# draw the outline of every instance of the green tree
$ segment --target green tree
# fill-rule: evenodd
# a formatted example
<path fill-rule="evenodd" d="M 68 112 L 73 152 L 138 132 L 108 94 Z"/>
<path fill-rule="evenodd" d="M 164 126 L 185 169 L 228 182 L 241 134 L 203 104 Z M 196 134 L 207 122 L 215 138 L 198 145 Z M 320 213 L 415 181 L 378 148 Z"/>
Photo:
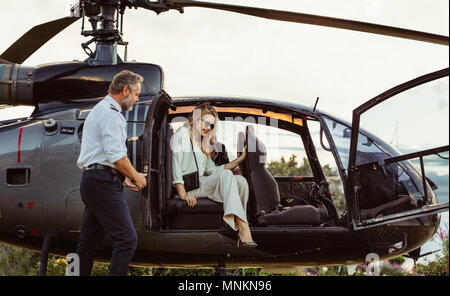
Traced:
<path fill-rule="evenodd" d="M 17 276 L 36 275 L 38 274 L 35 268 L 40 259 L 40 254 L 26 249 L 18 248 L 2 244 L 0 244 L 0 276 Z"/>
<path fill-rule="evenodd" d="M 398 256 L 393 258 L 392 258 L 388 260 L 390 262 L 388 263 L 401 265 L 407 260 L 402 256 Z"/>
<path fill-rule="evenodd" d="M 280 161 L 273 161 L 268 164 L 268 171 L 274 176 L 312 176 L 312 171 L 307 158 L 303 158 L 302 164 L 299 165 L 298 161 L 296 159 L 297 155 L 292 155 L 287 162 L 283 156 Z"/>

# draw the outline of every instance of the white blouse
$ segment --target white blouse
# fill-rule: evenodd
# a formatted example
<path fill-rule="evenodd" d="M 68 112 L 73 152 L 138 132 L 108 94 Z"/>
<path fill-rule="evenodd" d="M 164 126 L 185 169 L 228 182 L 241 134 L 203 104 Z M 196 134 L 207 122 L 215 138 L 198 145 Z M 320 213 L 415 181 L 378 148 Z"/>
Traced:
<path fill-rule="evenodd" d="M 184 184 L 183 175 L 195 172 L 197 169 L 192 149 L 188 127 L 183 126 L 176 131 L 171 139 L 172 159 L 172 165 L 173 179 L 172 184 L 177 184 L 179 183 Z M 224 170 L 224 165 L 216 166 L 214 162 L 201 151 L 200 147 L 193 142 L 194 151 L 197 161 L 198 169 L 200 178 L 203 177 L 205 172 L 210 175 L 220 170 Z"/>

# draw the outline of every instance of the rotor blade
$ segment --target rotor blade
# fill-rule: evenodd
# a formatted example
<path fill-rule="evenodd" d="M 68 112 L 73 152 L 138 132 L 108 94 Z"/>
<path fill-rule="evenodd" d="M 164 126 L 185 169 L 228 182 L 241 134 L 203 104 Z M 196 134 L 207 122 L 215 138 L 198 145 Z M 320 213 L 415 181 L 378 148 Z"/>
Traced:
<path fill-rule="evenodd" d="M 389 36 L 394 37 L 439 44 L 449 46 L 449 37 L 430 33 L 400 28 L 370 23 L 315 15 L 285 11 L 224 4 L 186 0 L 170 0 L 167 4 L 170 8 L 201 7 L 222 10 L 275 20 L 300 23 L 314 25 L 337 28 Z"/>
<path fill-rule="evenodd" d="M 56 35 L 74 22 L 80 18 L 78 17 L 66 17 L 35 26 L 23 35 L 13 44 L 5 51 L 0 55 L 0 59 L 10 61 L 8 62 L 14 63 L 21 64 L 30 56 L 48 41 Z"/>
<path fill-rule="evenodd" d="M 12 63 L 6 60 L 0 58 L 0 63 L 5 64 L 12 64 Z"/>

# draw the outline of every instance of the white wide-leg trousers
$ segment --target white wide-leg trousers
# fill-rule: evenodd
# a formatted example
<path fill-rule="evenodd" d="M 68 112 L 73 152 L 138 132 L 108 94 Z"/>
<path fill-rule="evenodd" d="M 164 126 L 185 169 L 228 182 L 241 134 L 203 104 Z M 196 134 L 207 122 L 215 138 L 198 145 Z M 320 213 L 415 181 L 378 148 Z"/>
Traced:
<path fill-rule="evenodd" d="M 200 180 L 200 188 L 187 192 L 188 195 L 193 195 L 199 197 L 206 197 L 218 202 L 223 203 L 224 213 L 223 220 L 233 229 L 237 231 L 238 227 L 234 219 L 234 215 L 238 217 L 242 220 L 248 223 L 246 213 L 248 197 L 249 197 L 249 189 L 247 181 L 242 175 L 234 175 L 231 170 L 220 170 L 209 176 L 201 177 Z"/>

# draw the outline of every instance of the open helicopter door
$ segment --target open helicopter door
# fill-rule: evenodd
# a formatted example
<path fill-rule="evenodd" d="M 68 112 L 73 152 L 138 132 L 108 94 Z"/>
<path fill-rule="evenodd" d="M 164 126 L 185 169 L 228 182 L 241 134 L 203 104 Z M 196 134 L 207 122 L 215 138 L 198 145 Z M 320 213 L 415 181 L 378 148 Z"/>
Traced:
<path fill-rule="evenodd" d="M 163 138 L 162 133 L 164 132 L 162 128 L 167 118 L 168 110 L 172 105 L 172 99 L 165 91 L 161 90 L 150 103 L 150 107 L 146 116 L 145 128 L 143 135 L 143 154 L 141 168 L 141 172 L 147 173 L 147 187 L 142 192 L 142 204 L 143 226 L 148 229 L 152 228 L 152 217 L 156 215 L 159 202 L 159 196 L 162 196 L 164 180 L 160 169 L 163 164 L 161 155 L 164 149 L 161 147 Z"/>
<path fill-rule="evenodd" d="M 402 155 L 378 139 L 374 141 L 375 137 L 366 132 L 360 130 L 360 120 L 363 113 L 394 96 L 421 85 L 441 78 L 448 77 L 450 69 L 446 68 L 417 78 L 397 86 L 379 95 L 353 110 L 353 114 L 348 165 L 348 186 L 347 191 L 350 216 L 354 230 L 358 230 L 403 221 L 424 217 L 448 210 L 449 206 L 448 201 L 444 203 L 438 203 L 433 190 L 438 188 L 431 180 L 427 178 L 425 173 L 423 157 L 429 155 L 437 155 L 442 158 L 439 154 L 449 150 L 449 145 L 413 153 Z M 410 163 L 418 158 L 420 162 L 420 172 Z M 448 91 L 446 97 L 448 101 Z M 438 219 L 437 215 L 434 219 Z"/>

